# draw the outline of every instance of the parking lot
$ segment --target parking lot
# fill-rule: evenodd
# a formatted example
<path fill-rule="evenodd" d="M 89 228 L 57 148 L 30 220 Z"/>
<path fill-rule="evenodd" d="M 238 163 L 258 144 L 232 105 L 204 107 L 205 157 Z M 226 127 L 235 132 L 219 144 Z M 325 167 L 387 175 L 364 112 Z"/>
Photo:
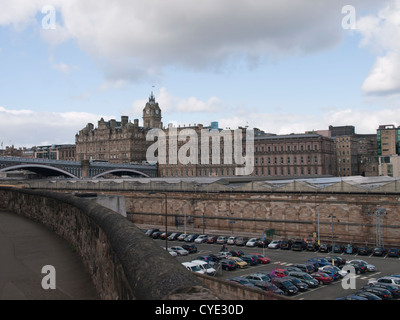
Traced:
<path fill-rule="evenodd" d="M 254 253 L 260 253 L 269 258 L 270 264 L 259 264 L 252 266 L 248 266 L 242 269 L 237 268 L 234 270 L 223 270 L 219 268 L 215 277 L 223 279 L 227 279 L 239 276 L 244 276 L 263 271 L 271 272 L 275 269 L 283 269 L 297 263 L 305 263 L 309 258 L 322 257 L 332 255 L 341 257 L 347 261 L 357 259 L 363 260 L 370 264 L 376 266 L 376 271 L 368 271 L 365 273 L 355 275 L 355 281 L 356 289 L 344 289 L 342 286 L 342 281 L 338 280 L 326 285 L 321 284 L 314 288 L 310 288 L 303 292 L 299 292 L 290 298 L 297 300 L 332 300 L 340 297 L 344 297 L 359 290 L 362 287 L 368 285 L 369 280 L 393 274 L 400 274 L 400 259 L 386 256 L 378 257 L 370 255 L 366 256 L 360 256 L 356 254 L 347 254 L 343 253 L 339 254 L 324 253 L 316 251 L 298 251 L 253 247 L 227 245 L 227 250 L 242 250 L 245 254 Z M 222 244 L 197 243 L 189 242 L 197 247 L 197 252 L 182 256 L 179 255 L 174 258 L 181 262 L 189 262 L 201 255 L 217 254 L 222 248 Z M 177 246 L 181 246 L 187 242 L 174 240 L 176 241 L 168 241 L 168 247 Z M 165 240 L 155 239 L 162 247 L 165 247 Z"/>

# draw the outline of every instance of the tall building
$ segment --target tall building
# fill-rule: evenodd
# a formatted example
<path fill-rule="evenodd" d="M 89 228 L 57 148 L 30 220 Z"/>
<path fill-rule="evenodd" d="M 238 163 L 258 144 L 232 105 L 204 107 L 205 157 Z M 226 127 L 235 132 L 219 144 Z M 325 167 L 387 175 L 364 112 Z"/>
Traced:
<path fill-rule="evenodd" d="M 383 156 L 400 155 L 400 127 L 396 127 L 393 125 L 380 125 L 377 131 L 377 148 L 378 156 Z"/>

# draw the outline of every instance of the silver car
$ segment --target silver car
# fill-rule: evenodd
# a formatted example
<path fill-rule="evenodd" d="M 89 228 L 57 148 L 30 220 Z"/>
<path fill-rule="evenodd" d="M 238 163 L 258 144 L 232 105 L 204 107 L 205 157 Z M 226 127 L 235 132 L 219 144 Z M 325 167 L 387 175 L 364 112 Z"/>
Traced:
<path fill-rule="evenodd" d="M 170 249 L 177 253 L 179 255 L 188 255 L 189 253 L 189 251 L 185 250 L 183 247 L 179 246 L 172 246 L 174 247 L 170 247 Z"/>
<path fill-rule="evenodd" d="M 367 271 L 372 272 L 378 271 L 377 270 L 377 269 L 375 265 L 370 264 L 363 260 L 356 260 L 358 259 L 349 261 L 349 263 L 354 262 L 359 263 L 365 266 L 366 266 L 367 270 Z"/>

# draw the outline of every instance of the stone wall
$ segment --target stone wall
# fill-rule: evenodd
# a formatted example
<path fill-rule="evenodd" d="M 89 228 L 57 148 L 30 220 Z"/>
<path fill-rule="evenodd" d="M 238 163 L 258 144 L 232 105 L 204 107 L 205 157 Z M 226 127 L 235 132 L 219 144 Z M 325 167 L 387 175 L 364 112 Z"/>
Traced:
<path fill-rule="evenodd" d="M 142 299 L 151 300 L 180 298 L 185 299 L 215 299 L 215 295 L 179 263 L 147 237 L 132 223 L 120 215 L 89 200 L 66 194 L 5 187 L 0 187 L 0 208 L 5 208 L 18 214 L 40 222 L 64 238 L 73 245 L 92 277 L 94 283 L 102 299 Z"/>

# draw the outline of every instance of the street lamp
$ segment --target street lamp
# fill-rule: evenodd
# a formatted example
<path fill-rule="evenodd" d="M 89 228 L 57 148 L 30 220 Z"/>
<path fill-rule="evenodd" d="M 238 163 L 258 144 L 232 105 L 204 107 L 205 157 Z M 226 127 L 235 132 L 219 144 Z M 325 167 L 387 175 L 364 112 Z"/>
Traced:
<path fill-rule="evenodd" d="M 165 204 L 165 242 L 166 250 L 168 250 L 168 238 L 167 231 L 168 233 L 167 219 L 168 215 L 167 214 L 167 195 L 166 193 L 150 192 L 150 194 L 159 194 L 164 196 Z"/>
<path fill-rule="evenodd" d="M 332 213 L 331 215 L 327 216 L 331 218 L 332 232 L 331 230 L 332 234 L 331 233 L 332 241 L 332 253 L 333 251 L 334 244 L 334 240 L 333 225 L 333 218 L 336 218 L 336 215 L 335 217 Z"/>

